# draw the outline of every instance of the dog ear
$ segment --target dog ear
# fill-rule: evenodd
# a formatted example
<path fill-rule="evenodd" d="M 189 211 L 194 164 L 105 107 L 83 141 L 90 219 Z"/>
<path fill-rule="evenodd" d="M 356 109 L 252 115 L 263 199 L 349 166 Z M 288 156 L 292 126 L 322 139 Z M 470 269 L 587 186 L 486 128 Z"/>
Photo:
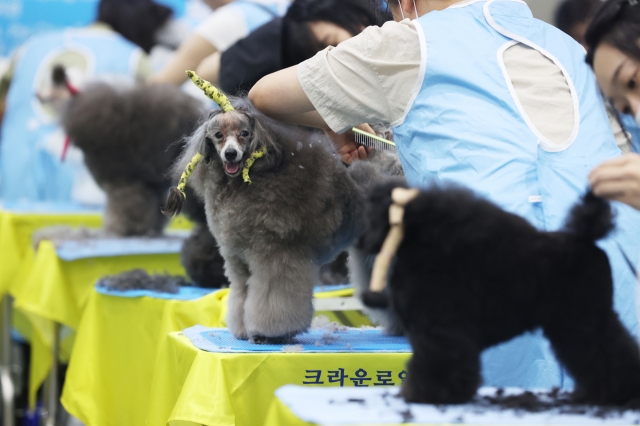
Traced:
<path fill-rule="evenodd" d="M 211 163 L 212 156 L 217 154 L 217 152 L 213 143 L 212 139 L 208 137 L 205 137 L 204 150 L 204 156 L 203 161 L 207 164 Z"/>

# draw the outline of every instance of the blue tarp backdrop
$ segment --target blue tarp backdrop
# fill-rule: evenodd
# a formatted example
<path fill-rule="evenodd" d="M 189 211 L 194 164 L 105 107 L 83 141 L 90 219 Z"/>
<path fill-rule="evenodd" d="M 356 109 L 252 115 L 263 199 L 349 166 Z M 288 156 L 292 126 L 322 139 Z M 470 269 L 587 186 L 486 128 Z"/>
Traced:
<path fill-rule="evenodd" d="M 0 0 L 0 57 L 7 57 L 28 38 L 32 35 L 43 31 L 66 27 L 79 27 L 91 23 L 95 17 L 98 0 Z M 176 17 L 183 16 L 186 0 L 156 0 L 169 6 L 174 10 Z"/>

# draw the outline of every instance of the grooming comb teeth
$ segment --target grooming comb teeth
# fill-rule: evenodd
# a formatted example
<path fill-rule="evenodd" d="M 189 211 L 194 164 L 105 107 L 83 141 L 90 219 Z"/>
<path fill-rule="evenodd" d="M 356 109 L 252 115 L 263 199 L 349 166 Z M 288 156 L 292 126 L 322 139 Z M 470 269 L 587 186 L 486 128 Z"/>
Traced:
<path fill-rule="evenodd" d="M 394 151 L 396 150 L 396 146 L 394 142 L 385 139 L 361 130 L 357 128 L 352 129 L 355 135 L 355 142 L 366 147 L 372 148 L 376 150 L 383 150 Z"/>

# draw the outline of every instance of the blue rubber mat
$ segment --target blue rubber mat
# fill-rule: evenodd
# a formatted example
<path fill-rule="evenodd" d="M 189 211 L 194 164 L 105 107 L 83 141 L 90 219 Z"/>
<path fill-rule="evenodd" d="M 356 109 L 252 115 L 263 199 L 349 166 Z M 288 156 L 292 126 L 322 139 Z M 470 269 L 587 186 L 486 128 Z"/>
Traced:
<path fill-rule="evenodd" d="M 207 289 L 196 287 L 181 287 L 178 293 L 166 293 L 147 290 L 133 290 L 121 291 L 111 290 L 105 287 L 101 286 L 99 281 L 95 288 L 98 293 L 105 295 L 117 297 L 130 298 L 149 297 L 159 299 L 188 301 L 189 300 L 195 300 L 220 290 L 214 289 Z"/>
<path fill-rule="evenodd" d="M 323 285 L 321 284 L 314 287 L 314 293 L 321 293 L 334 291 L 350 289 L 352 288 L 352 284 L 330 285 Z"/>
<path fill-rule="evenodd" d="M 71 261 L 80 259 L 106 257 L 137 255 L 162 254 L 176 254 L 180 252 L 184 239 L 176 237 L 164 237 L 162 238 L 103 238 L 80 240 L 63 241 L 56 243 L 56 252 L 59 259 L 66 261 Z"/>
<path fill-rule="evenodd" d="M 226 328 L 211 328 L 198 325 L 182 331 L 198 349 L 210 352 L 239 353 L 292 352 L 307 352 L 312 353 L 327 352 L 331 353 L 358 352 L 411 352 L 411 348 L 407 340 L 403 337 L 390 336 L 385 334 L 379 329 L 364 329 L 350 328 L 345 331 L 333 332 L 320 329 L 313 329 L 306 333 L 298 335 L 292 343 L 286 345 L 264 344 L 259 345 L 236 339 Z"/>

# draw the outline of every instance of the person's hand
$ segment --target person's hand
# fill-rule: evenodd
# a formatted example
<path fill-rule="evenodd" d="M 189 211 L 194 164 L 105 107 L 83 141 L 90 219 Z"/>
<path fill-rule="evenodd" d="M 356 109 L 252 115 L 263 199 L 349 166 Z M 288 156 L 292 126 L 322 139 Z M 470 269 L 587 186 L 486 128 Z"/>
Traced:
<path fill-rule="evenodd" d="M 329 130 L 325 130 L 325 132 L 332 141 L 338 153 L 341 157 L 343 162 L 350 165 L 353 161 L 366 159 L 372 150 L 355 142 L 355 135 L 353 131 L 349 130 L 343 134 L 339 134 Z M 375 133 L 371 127 L 367 124 L 363 124 L 356 127 L 364 131 L 375 135 Z"/>
<path fill-rule="evenodd" d="M 636 154 L 628 154 L 605 162 L 594 169 L 589 176 L 589 182 L 595 195 L 603 197 L 608 199 L 622 202 L 640 210 L 640 155 Z"/>

